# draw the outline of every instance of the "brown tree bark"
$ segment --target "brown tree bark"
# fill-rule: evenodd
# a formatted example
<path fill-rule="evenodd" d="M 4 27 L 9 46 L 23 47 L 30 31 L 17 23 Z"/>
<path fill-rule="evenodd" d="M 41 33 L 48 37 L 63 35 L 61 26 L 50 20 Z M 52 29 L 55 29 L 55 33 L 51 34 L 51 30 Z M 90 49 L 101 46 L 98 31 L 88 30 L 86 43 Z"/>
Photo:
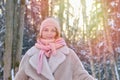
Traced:
<path fill-rule="evenodd" d="M 41 0 L 41 15 L 43 21 L 49 14 L 49 7 L 48 0 Z"/>
<path fill-rule="evenodd" d="M 107 24 L 108 22 L 107 23 L 108 19 L 108 11 L 107 13 L 108 8 L 107 4 L 108 2 L 102 0 L 103 6 L 102 4 L 104 12 L 103 16 L 104 20 L 103 25 L 104 25 L 105 37 L 107 46 L 105 47 L 108 47 L 109 57 L 110 55 L 109 59 L 110 57 L 110 64 L 113 78 L 113 80 L 119 80 L 119 77 L 117 69 L 115 60 L 114 56 L 114 52 L 112 43 L 112 39 L 111 35 L 110 26 Z"/>
<path fill-rule="evenodd" d="M 19 64 L 19 63 L 21 59 L 22 52 L 23 40 L 24 27 L 24 23 L 25 9 L 26 9 L 25 6 L 25 2 L 24 1 L 26 0 L 21 0 L 19 11 L 18 18 L 18 23 L 17 30 L 18 28 L 17 37 L 14 37 L 18 39 L 16 41 L 17 43 L 16 48 L 17 46 L 16 51 L 15 66 L 14 64 L 15 67 L 15 73 L 17 71 Z"/>
<path fill-rule="evenodd" d="M 12 45 L 13 41 L 12 43 L 13 33 L 13 7 L 14 3 L 13 0 L 7 0 L 6 3 L 6 27 L 5 40 L 5 47 L 4 60 L 4 80 L 9 80 L 10 78 L 11 64 L 11 59 L 12 49 Z"/>

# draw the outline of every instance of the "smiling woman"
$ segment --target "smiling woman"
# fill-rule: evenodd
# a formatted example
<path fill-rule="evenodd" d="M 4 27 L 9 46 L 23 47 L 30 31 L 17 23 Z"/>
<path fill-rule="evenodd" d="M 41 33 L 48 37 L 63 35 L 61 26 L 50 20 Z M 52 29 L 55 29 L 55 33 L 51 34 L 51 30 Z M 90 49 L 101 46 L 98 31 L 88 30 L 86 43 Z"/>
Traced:
<path fill-rule="evenodd" d="M 95 80 L 85 69 L 82 64 L 82 63 L 79 59 L 75 52 L 67 46 L 65 41 L 60 35 L 60 27 L 58 22 L 57 19 L 56 19 L 52 17 L 48 17 L 50 18 L 46 18 L 41 24 L 39 32 L 39 37 L 38 35 L 37 41 L 34 46 L 29 49 L 26 53 L 22 59 L 20 64 L 19 69 L 15 77 L 15 80 Z M 50 36 L 52 37 L 49 37 Z"/>

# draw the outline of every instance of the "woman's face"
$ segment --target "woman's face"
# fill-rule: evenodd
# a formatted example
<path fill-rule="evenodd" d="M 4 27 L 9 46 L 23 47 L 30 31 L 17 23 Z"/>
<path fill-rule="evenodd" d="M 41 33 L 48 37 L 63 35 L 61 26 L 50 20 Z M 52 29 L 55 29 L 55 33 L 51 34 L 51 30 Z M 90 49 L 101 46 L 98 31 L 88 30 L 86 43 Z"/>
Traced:
<path fill-rule="evenodd" d="M 55 39 L 55 38 L 57 34 L 57 32 L 56 27 L 52 26 L 47 26 L 45 27 L 44 27 L 41 33 L 41 37 L 44 39 Z"/>

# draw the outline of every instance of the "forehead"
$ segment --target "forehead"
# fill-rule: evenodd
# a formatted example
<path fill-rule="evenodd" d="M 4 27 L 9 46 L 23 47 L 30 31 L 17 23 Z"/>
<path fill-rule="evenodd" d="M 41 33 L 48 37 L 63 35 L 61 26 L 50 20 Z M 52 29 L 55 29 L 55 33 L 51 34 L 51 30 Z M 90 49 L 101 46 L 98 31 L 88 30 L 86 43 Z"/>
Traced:
<path fill-rule="evenodd" d="M 54 26 L 47 26 L 43 27 L 43 29 L 56 29 L 56 27 Z"/>

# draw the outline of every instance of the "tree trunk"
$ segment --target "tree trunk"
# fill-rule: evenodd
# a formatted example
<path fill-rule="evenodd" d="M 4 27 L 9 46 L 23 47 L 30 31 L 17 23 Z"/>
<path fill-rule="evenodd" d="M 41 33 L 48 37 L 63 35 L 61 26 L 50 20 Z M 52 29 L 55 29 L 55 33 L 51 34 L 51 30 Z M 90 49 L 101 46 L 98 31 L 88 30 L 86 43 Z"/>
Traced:
<path fill-rule="evenodd" d="M 90 61 L 91 69 L 93 77 L 97 77 L 95 75 L 94 62 L 92 57 L 93 55 L 92 47 L 91 40 L 88 39 L 88 43 L 90 52 Z"/>
<path fill-rule="evenodd" d="M 63 3 L 64 3 L 64 0 L 60 0 L 59 3 L 60 1 L 59 6 L 59 11 L 58 16 L 60 20 L 61 32 L 63 31 L 63 24 L 62 26 L 63 22 L 64 17 L 63 19 L 64 9 L 65 7 Z"/>
<path fill-rule="evenodd" d="M 88 23 L 86 11 L 86 0 L 81 0 L 82 7 L 83 21 L 83 38 L 85 42 L 85 32 L 84 34 L 85 28 L 89 27 L 88 26 Z M 89 36 L 91 35 L 89 34 L 87 34 L 88 45 L 89 47 L 91 59 L 90 57 L 90 63 L 92 74 L 95 78 L 95 76 L 94 63 L 92 58 L 93 54 L 91 41 Z"/>
<path fill-rule="evenodd" d="M 41 12 L 42 20 L 44 20 L 47 16 L 48 18 L 49 13 L 49 9 L 48 0 L 41 0 Z"/>
<path fill-rule="evenodd" d="M 24 17 L 25 9 L 25 5 L 21 5 L 20 8 L 20 25 L 18 27 L 19 31 L 18 32 L 18 36 L 17 43 L 18 41 L 17 48 L 18 46 L 17 50 L 17 54 L 16 58 L 17 60 L 15 61 L 20 62 L 21 58 L 22 50 L 23 39 L 24 27 Z"/>
<path fill-rule="evenodd" d="M 54 1 L 52 0 L 50 0 L 50 5 L 49 12 L 50 10 L 49 16 L 53 16 L 53 11 L 54 7 L 53 9 L 54 3 L 53 5 Z"/>
<path fill-rule="evenodd" d="M 18 24 L 18 28 L 17 39 L 17 43 L 16 48 L 17 46 L 16 53 L 15 65 L 16 63 L 15 68 L 15 72 L 16 72 L 19 66 L 20 65 L 18 65 L 21 59 L 22 51 L 23 40 L 24 26 L 24 19 L 25 13 L 24 15 L 25 11 L 25 8 L 26 10 L 25 5 L 25 4 L 23 0 L 20 1 L 22 1 L 19 8 L 19 15 L 21 15 L 17 17 L 19 18 L 18 22 L 19 20 Z"/>
<path fill-rule="evenodd" d="M 103 21 L 105 33 L 106 41 L 106 43 L 108 47 L 109 54 L 110 58 L 109 56 L 110 60 L 110 64 L 113 78 L 113 80 L 117 80 L 115 79 L 119 80 L 119 77 L 118 72 L 116 68 L 116 64 L 114 56 L 114 51 L 112 45 L 112 40 L 110 32 L 110 28 L 107 23 L 109 22 L 107 22 L 108 20 L 108 12 L 105 12 L 108 10 L 108 6 L 106 4 L 108 3 L 105 1 L 101 1 L 104 2 L 103 5 L 104 9 L 103 7 L 104 13 L 103 15 L 104 19 L 104 23 Z"/>
<path fill-rule="evenodd" d="M 104 73 L 106 77 L 105 76 L 105 80 L 109 80 L 109 74 L 108 70 L 109 66 L 105 65 L 108 63 L 106 63 L 107 61 L 106 57 L 107 59 L 106 54 L 106 52 L 104 50 L 103 56 L 103 65 L 105 73 Z M 106 34 L 104 30 L 103 35 L 104 33 L 103 38 L 104 43 L 105 41 L 104 49 L 107 47 L 107 43 L 106 45 L 107 41 L 106 38 Z M 104 23 L 104 20 L 103 21 Z"/>
<path fill-rule="evenodd" d="M 3 73 L 4 77 L 4 80 L 9 80 L 10 78 L 11 63 L 11 57 L 12 51 L 12 47 L 13 33 L 13 9 L 14 11 L 13 7 L 14 3 L 13 0 L 7 0 L 6 3 L 6 28 L 5 41 L 5 47 L 4 60 L 4 75 Z"/>
<path fill-rule="evenodd" d="M 13 26 L 13 41 L 14 43 L 12 45 L 12 68 L 16 67 L 15 66 L 15 65 L 16 59 L 15 61 L 17 49 L 17 43 L 18 45 L 17 41 L 18 29 L 19 31 L 18 26 L 18 16 L 17 18 L 18 14 L 18 10 L 17 12 L 18 7 L 17 3 L 14 3 L 14 14 L 13 12 L 14 15 L 13 20 L 14 18 L 13 23 L 14 21 Z"/>
<path fill-rule="evenodd" d="M 87 20 L 86 7 L 86 0 L 81 0 L 82 8 L 82 12 L 83 24 L 83 29 L 82 27 L 83 31 L 82 33 L 83 37 L 84 42 L 85 41 L 85 37 L 86 33 L 85 35 L 85 30 L 87 26 Z"/>

